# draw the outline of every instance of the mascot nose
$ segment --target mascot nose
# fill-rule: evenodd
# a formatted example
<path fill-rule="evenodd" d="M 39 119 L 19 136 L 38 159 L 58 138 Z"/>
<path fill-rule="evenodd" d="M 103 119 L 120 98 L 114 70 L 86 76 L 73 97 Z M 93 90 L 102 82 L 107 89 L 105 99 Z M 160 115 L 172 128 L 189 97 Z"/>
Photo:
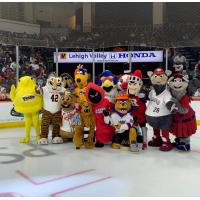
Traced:
<path fill-rule="evenodd" d="M 124 82 L 121 84 L 122 88 L 127 88 L 128 84 L 127 82 Z"/>
<path fill-rule="evenodd" d="M 76 80 L 79 84 L 81 81 L 81 79 L 79 78 Z"/>

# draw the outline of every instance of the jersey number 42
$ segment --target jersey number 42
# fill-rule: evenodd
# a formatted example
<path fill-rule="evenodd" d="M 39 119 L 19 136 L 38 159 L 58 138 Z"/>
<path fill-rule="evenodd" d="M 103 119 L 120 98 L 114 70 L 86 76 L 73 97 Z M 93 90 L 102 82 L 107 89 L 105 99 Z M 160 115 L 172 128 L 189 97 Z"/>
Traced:
<path fill-rule="evenodd" d="M 52 102 L 58 102 L 58 97 L 60 96 L 53 94 L 52 94 L 51 98 Z"/>

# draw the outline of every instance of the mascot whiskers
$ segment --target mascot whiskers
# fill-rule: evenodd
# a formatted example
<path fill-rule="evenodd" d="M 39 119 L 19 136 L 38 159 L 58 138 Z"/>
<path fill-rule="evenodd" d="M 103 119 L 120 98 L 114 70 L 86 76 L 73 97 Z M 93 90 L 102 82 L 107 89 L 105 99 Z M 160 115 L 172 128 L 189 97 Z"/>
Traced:
<path fill-rule="evenodd" d="M 51 74 L 50 74 L 47 81 L 46 86 L 42 87 L 43 88 L 38 88 L 38 90 L 43 97 L 43 112 L 41 126 L 41 136 L 40 134 L 41 139 L 39 140 L 39 144 L 48 144 L 49 125 L 50 127 L 51 123 L 53 127 L 52 134 L 52 143 L 56 144 L 63 143 L 63 141 L 60 135 L 61 114 L 61 107 L 60 103 L 61 95 L 65 90 L 65 89 L 62 84 L 62 78 L 57 76 L 53 73 Z"/>
<path fill-rule="evenodd" d="M 16 89 L 14 85 L 12 85 L 10 93 L 10 97 L 14 105 L 15 112 L 16 111 L 24 114 L 25 122 L 25 127 L 26 137 L 20 139 L 20 142 L 25 143 L 29 143 L 30 141 L 30 131 L 32 123 L 35 128 L 36 132 L 36 138 L 38 142 L 40 138 L 40 136 L 39 113 L 42 108 L 42 97 L 41 95 L 36 93 L 36 87 L 37 87 L 36 83 L 32 78 L 28 76 L 23 76 L 25 77 L 20 78 Z"/>

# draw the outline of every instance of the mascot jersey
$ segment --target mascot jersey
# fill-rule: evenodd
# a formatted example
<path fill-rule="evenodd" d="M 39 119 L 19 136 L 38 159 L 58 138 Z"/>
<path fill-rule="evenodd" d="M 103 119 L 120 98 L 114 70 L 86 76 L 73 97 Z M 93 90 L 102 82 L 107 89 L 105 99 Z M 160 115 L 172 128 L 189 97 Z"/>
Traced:
<path fill-rule="evenodd" d="M 88 101 L 92 103 L 92 108 L 95 116 L 96 126 L 96 141 L 104 144 L 112 141 L 115 129 L 111 126 L 106 124 L 104 121 L 103 109 L 108 111 L 111 110 L 111 103 L 105 97 L 104 92 L 102 88 L 90 82 L 86 88 L 86 97 Z"/>
<path fill-rule="evenodd" d="M 132 127 L 133 123 L 133 118 L 130 113 L 128 113 L 124 115 L 120 114 L 122 113 L 115 112 L 111 114 L 112 115 L 104 118 L 106 124 L 111 123 L 111 125 L 118 125 L 120 122 L 121 126 L 119 129 L 116 129 L 116 133 L 123 133 L 127 130 L 128 130 Z"/>
<path fill-rule="evenodd" d="M 52 113 L 55 113 L 61 110 L 60 102 L 60 98 L 61 98 L 60 92 L 64 92 L 65 90 L 63 87 L 62 91 L 51 90 L 47 87 L 49 86 L 44 86 L 43 88 L 42 86 L 43 94 L 43 100 L 44 98 L 43 102 L 44 104 L 43 108 L 48 111 Z"/>
<path fill-rule="evenodd" d="M 74 130 L 72 126 L 79 125 L 81 124 L 81 121 L 80 114 L 78 113 L 76 108 L 75 108 L 71 111 L 66 111 L 62 109 L 61 116 L 62 114 L 62 123 L 61 130 L 72 133 L 73 131 L 74 133 Z"/>
<path fill-rule="evenodd" d="M 168 89 L 165 89 L 161 94 L 157 95 L 154 89 L 152 89 L 149 95 L 150 100 L 148 105 L 147 107 L 146 114 L 147 116 L 158 117 L 169 115 L 171 114 L 169 110 L 167 109 L 166 104 L 170 101 L 172 97 Z"/>

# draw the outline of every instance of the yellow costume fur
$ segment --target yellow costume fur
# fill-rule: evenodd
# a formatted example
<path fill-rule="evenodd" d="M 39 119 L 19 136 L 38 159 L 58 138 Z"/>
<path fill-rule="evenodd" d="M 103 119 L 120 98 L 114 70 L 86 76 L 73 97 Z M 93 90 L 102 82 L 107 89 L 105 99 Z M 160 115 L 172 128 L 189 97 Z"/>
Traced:
<path fill-rule="evenodd" d="M 19 81 L 16 89 L 14 85 L 12 85 L 10 93 L 10 97 L 14 105 L 14 108 L 16 111 L 24 114 L 25 122 L 25 127 L 26 137 L 20 139 L 20 142 L 25 143 L 29 143 L 30 141 L 30 131 L 32 123 L 35 128 L 36 132 L 36 136 L 37 142 L 40 138 L 40 133 L 39 116 L 39 112 L 42 108 L 42 96 L 36 93 L 36 87 L 37 87 L 36 83 L 32 78 L 28 76 L 21 77 Z"/>
<path fill-rule="evenodd" d="M 75 82 L 76 86 L 75 90 L 75 94 L 77 98 L 77 99 L 81 100 L 84 99 L 84 96 L 87 84 L 88 84 L 89 74 L 88 74 L 86 69 L 83 68 L 83 65 L 79 65 L 75 71 L 74 75 L 75 77 Z"/>
<path fill-rule="evenodd" d="M 91 105 L 86 100 L 82 100 L 80 106 L 81 104 L 81 109 L 80 113 L 81 119 L 81 124 L 75 126 L 75 132 L 74 136 L 73 141 L 76 147 L 76 149 L 80 149 L 80 148 L 83 144 L 86 148 L 91 149 L 94 147 L 94 140 L 95 122 L 93 114 Z M 90 130 L 87 138 L 85 142 L 84 140 L 84 130 L 86 129 Z"/>

